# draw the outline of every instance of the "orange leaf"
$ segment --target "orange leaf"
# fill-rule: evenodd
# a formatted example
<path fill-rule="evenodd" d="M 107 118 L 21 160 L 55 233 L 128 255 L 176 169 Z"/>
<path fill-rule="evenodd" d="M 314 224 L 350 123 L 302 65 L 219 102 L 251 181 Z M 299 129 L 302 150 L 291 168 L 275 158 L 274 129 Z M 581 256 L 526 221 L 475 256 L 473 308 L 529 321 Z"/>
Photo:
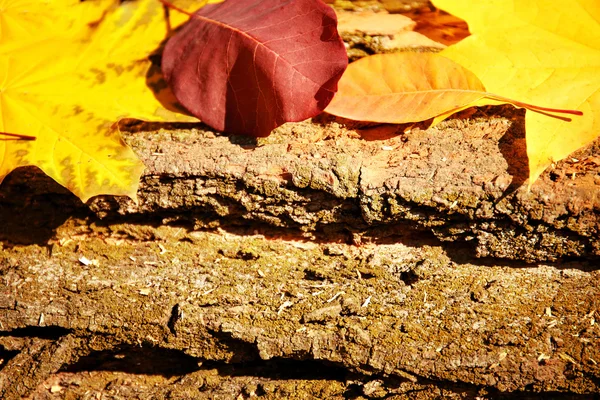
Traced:
<path fill-rule="evenodd" d="M 383 54 L 366 57 L 351 64 L 347 69 L 338 84 L 338 92 L 325 111 L 331 114 L 350 119 L 384 123 L 406 123 L 423 121 L 435 117 L 434 124 L 453 114 L 469 107 L 491 104 L 500 104 L 507 103 L 536 112 L 581 115 L 581 111 L 547 108 L 525 103 L 486 92 L 484 86 L 473 73 L 451 60 L 434 53 L 419 53 L 406 52 L 400 53 Z M 565 121 L 569 118 L 560 117 Z"/>
<path fill-rule="evenodd" d="M 399 53 L 383 54 L 366 57 L 350 64 L 338 84 L 338 92 L 325 111 L 331 114 L 351 119 L 385 123 L 403 123 L 423 121 L 443 113 L 460 108 L 485 96 L 485 89 L 477 77 L 469 71 L 450 60 L 432 53 L 419 53 L 405 52 Z"/>

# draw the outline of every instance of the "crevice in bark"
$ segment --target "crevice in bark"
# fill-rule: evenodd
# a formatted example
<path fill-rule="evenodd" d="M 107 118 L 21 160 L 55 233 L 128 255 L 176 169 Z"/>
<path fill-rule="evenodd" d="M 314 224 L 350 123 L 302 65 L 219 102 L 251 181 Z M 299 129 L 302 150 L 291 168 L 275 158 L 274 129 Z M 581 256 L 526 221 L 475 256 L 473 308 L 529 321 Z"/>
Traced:
<path fill-rule="evenodd" d="M 4 346 L 0 345 L 0 371 L 6 366 L 9 361 L 19 354 L 19 350 L 7 350 Z"/>
<path fill-rule="evenodd" d="M 75 373 L 85 371 L 118 371 L 135 374 L 161 375 L 167 377 L 182 375 L 199 370 L 198 359 L 188 355 L 181 351 L 157 347 L 139 346 L 120 344 L 109 350 L 95 351 L 81 357 L 74 363 L 64 367 L 58 372 L 66 372 Z"/>
<path fill-rule="evenodd" d="M 556 400 L 589 400 L 593 394 L 578 394 L 555 392 L 534 393 L 520 392 L 504 393 L 492 390 L 490 390 L 488 395 L 483 398 L 493 400 L 545 400 L 549 399 Z"/>
<path fill-rule="evenodd" d="M 34 338 L 42 339 L 55 340 L 72 333 L 72 330 L 57 326 L 45 326 L 41 327 L 37 326 L 30 326 L 26 327 L 14 329 L 7 331 L 0 331 L 0 337 Z"/>
<path fill-rule="evenodd" d="M 198 371 L 216 370 L 221 379 L 244 377 L 262 378 L 272 382 L 297 380 L 302 381 L 322 380 L 339 382 L 346 387 L 344 397 L 350 399 L 365 396 L 369 398 L 388 398 L 405 391 L 400 386 L 407 383 L 425 388 L 433 386 L 456 393 L 475 395 L 482 390 L 481 386 L 445 381 L 438 381 L 414 376 L 410 379 L 395 375 L 386 375 L 378 373 L 367 375 L 351 371 L 339 364 L 323 360 L 274 358 L 267 360 L 259 360 L 240 362 L 227 362 L 207 361 L 190 356 L 181 351 L 155 347 L 143 347 L 128 345 L 121 345 L 109 350 L 92 352 L 70 365 L 62 367 L 57 373 L 76 373 L 97 371 L 120 372 L 139 375 L 160 375 L 168 378 L 183 377 Z M 260 384 L 256 392 L 258 396 L 267 394 Z M 374 395 L 377 388 L 380 394 Z"/>

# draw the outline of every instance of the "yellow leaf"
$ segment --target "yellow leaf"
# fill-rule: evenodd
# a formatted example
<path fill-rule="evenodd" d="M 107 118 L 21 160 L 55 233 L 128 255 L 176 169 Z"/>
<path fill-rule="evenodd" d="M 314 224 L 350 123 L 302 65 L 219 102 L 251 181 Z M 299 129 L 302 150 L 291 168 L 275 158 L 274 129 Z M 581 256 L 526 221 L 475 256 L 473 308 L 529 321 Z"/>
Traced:
<path fill-rule="evenodd" d="M 177 120 L 182 118 L 167 109 L 176 109 L 158 73 L 158 67 L 152 65 L 149 57 L 167 36 L 168 27 L 164 19 L 164 8 L 158 0 L 140 0 L 121 3 L 117 0 L 74 2 L 63 0 L 53 3 L 52 13 L 77 16 L 82 24 L 77 28 L 63 21 L 54 32 L 44 32 L 50 37 L 33 40 L 16 39 L 0 43 L 0 132 L 36 136 L 34 141 L 0 140 L 0 181 L 15 168 L 28 165 L 36 165 L 51 177 L 85 201 L 98 194 L 126 195 L 135 199 L 140 175 L 144 167 L 112 126 L 122 117 L 162 120 Z M 40 16 L 40 24 L 46 23 L 46 16 L 41 9 L 46 2 L 29 2 L 32 13 L 24 26 L 35 26 L 35 15 Z M 172 12 L 171 28 L 187 20 L 187 16 Z M 204 5 L 195 2 L 194 9 Z M 18 32 L 12 23 L 12 32 Z M 95 3 L 95 7 L 89 7 L 88 3 Z"/>
<path fill-rule="evenodd" d="M 82 2 L 78 0 L 0 0 L 0 44 L 18 41 L 43 40 L 51 37 L 77 33 L 82 29 L 88 29 L 87 25 L 99 19 L 106 8 L 118 0 L 98 0 Z"/>
<path fill-rule="evenodd" d="M 557 108 L 577 109 L 585 114 L 581 117 L 573 117 L 571 122 L 545 116 L 528 110 L 526 114 L 526 136 L 531 185 L 551 163 L 564 158 L 574 151 L 590 143 L 600 135 L 600 2 L 596 0 L 531 0 L 526 2 L 513 0 L 483 0 L 472 2 L 449 0 L 434 0 L 434 5 L 467 21 L 472 35 L 455 45 L 448 47 L 441 54 L 454 60 L 475 73 L 481 80 L 488 90 L 497 94 L 531 103 Z"/>
<path fill-rule="evenodd" d="M 163 80 L 159 65 L 152 63 L 150 56 L 157 52 L 168 34 L 168 25 L 164 17 L 164 6 L 157 0 L 137 0 L 123 3 L 112 11 L 109 18 L 105 18 L 94 32 L 90 40 L 86 39 L 78 61 L 78 73 L 61 83 L 77 86 L 77 101 L 114 122 L 123 117 L 159 121 L 197 121 L 196 118 L 181 114 L 184 109 L 178 104 Z M 188 19 L 187 15 L 171 11 L 170 23 L 172 30 Z M 196 10 L 208 2 L 206 0 L 193 2 L 192 10 Z"/>
<path fill-rule="evenodd" d="M 127 195 L 134 198 L 138 180 L 143 167 L 131 150 L 123 143 L 118 132 L 111 129 L 113 121 L 78 103 L 77 86 L 63 85 L 64 81 L 76 74 L 71 63 L 75 57 L 56 57 L 57 47 L 68 53 L 78 51 L 79 47 L 66 41 L 50 40 L 36 43 L 10 52 L 0 51 L 0 99 L 2 106 L 0 113 L 0 132 L 32 135 L 36 137 L 36 141 L 0 140 L 0 180 L 14 169 L 21 166 L 36 165 L 56 181 L 70 190 L 84 201 L 97 194 L 108 194 Z"/>

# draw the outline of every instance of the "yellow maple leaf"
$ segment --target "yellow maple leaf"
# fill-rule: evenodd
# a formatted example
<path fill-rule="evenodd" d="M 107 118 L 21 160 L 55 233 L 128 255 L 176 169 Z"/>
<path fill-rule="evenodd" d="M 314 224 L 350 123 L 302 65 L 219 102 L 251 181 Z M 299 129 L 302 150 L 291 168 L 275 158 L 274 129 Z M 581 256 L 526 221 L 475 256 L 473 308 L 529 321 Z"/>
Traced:
<path fill-rule="evenodd" d="M 581 110 L 585 115 L 574 117 L 570 122 L 529 111 L 526 112 L 526 138 L 529 163 L 529 180 L 530 186 L 548 166 L 596 139 L 600 134 L 600 4 L 597 0 L 482 0 L 471 2 L 452 0 L 433 0 L 434 5 L 467 21 L 472 35 L 460 42 L 445 49 L 441 54 L 452 59 L 475 73 L 481 80 L 487 90 L 499 95 L 542 106 L 565 109 Z"/>
<path fill-rule="evenodd" d="M 88 29 L 88 24 L 98 20 L 109 5 L 116 0 L 98 0 L 82 2 L 78 0 L 0 0 L 0 44 L 19 41 L 43 40 L 56 35 L 64 36 L 68 34 L 76 34 L 82 30 Z"/>
<path fill-rule="evenodd" d="M 0 132 L 36 136 L 34 141 L 12 140 L 0 140 L 0 181 L 14 169 L 21 166 L 34 165 L 85 201 L 98 194 L 126 195 L 135 199 L 140 175 L 144 167 L 113 126 L 122 117 L 158 120 L 182 120 L 172 110 L 178 108 L 161 80 L 158 66 L 153 66 L 148 56 L 158 48 L 168 34 L 163 5 L 157 0 L 140 0 L 121 3 L 116 0 L 100 0 L 96 2 L 86 2 L 58 0 L 48 13 L 56 12 L 57 22 L 62 12 L 78 18 L 81 25 L 75 27 L 66 16 L 54 31 L 41 31 L 42 38 L 14 38 L 0 43 Z M 32 11 L 27 22 L 35 25 L 35 15 L 41 15 L 40 25 L 48 17 L 39 8 L 50 2 L 28 2 Z M 187 20 L 187 16 L 172 12 L 171 28 Z M 195 2 L 194 8 L 199 8 L 205 2 Z M 17 34 L 19 30 L 12 25 L 11 32 Z"/>

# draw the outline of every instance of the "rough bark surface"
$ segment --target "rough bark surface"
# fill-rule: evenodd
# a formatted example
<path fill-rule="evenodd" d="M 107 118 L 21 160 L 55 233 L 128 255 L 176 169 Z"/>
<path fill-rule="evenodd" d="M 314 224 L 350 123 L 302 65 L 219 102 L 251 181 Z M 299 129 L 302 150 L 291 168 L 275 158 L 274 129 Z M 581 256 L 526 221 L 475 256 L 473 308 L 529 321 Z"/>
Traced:
<path fill-rule="evenodd" d="M 86 206 L 33 170 L 17 170 L 2 187 L 2 290 L 0 299 L 2 367 L 0 389 L 2 398 L 70 398 L 98 392 L 110 398 L 227 398 L 261 396 L 268 398 L 364 398 L 499 397 L 538 392 L 566 397 L 600 392 L 600 329 L 595 322 L 600 304 L 600 275 L 593 260 L 598 256 L 597 166 L 589 163 L 572 175 L 577 163 L 561 163 L 528 192 L 522 184 L 522 114 L 504 108 L 487 110 L 487 116 L 450 120 L 437 128 L 365 127 L 327 118 L 287 125 L 260 142 L 214 134 L 201 125 L 132 132 L 127 138 L 148 167 L 140 187 L 138 204 L 125 198 L 99 197 Z M 576 157 L 588 160 L 596 156 L 594 145 Z"/>
<path fill-rule="evenodd" d="M 433 398 L 588 398 L 600 392 L 600 274 L 597 263 L 600 255 L 600 143 L 596 143 L 555 166 L 528 190 L 523 112 L 500 106 L 453 118 L 436 126 L 373 126 L 324 116 L 279 127 L 270 137 L 256 140 L 214 133 L 202 125 L 129 125 L 126 138 L 147 166 L 135 203 L 127 198 L 98 197 L 86 205 L 33 168 L 15 171 L 0 188 L 0 398 L 64 399 L 81 398 L 127 399 L 366 398 L 428 399 Z"/>
<path fill-rule="evenodd" d="M 408 224 L 410 229 L 431 231 L 442 241 L 472 242 L 477 256 L 504 258 L 526 261 L 553 261 L 566 258 L 596 258 L 600 255 L 598 190 L 600 165 L 597 144 L 573 156 L 577 162 L 565 162 L 539 180 L 530 190 L 523 184 L 528 173 L 523 128 L 523 114 L 505 107 L 507 117 L 495 115 L 467 120 L 454 119 L 426 131 L 417 127 L 403 134 L 398 126 L 351 129 L 335 120 L 290 124 L 263 141 L 246 144 L 202 130 L 137 134 L 131 141 L 148 167 L 142 182 L 139 207 L 128 199 L 100 199 L 91 206 L 101 217 L 163 215 L 168 212 L 172 219 L 186 219 L 205 225 L 206 221 L 245 224 L 252 222 L 319 235 L 336 231 L 381 236 L 381 231 L 394 232 Z"/>

